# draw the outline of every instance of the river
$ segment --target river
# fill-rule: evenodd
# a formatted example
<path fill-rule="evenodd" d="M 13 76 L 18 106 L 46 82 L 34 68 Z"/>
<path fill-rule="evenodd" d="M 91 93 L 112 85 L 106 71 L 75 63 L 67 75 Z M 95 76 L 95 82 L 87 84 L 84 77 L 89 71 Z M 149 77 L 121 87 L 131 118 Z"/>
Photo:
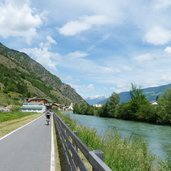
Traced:
<path fill-rule="evenodd" d="M 156 155 L 163 159 L 167 157 L 171 160 L 171 128 L 170 126 L 166 126 L 156 125 L 145 123 L 140 122 L 128 121 L 121 120 L 110 118 L 104 118 L 93 116 L 82 115 L 74 114 L 70 112 L 65 113 L 71 117 L 71 118 L 75 120 L 80 124 L 90 128 L 95 128 L 97 132 L 99 135 L 103 135 L 114 130 L 116 130 L 120 133 L 122 137 L 129 137 L 138 136 L 143 137 L 147 144 L 151 152 Z"/>

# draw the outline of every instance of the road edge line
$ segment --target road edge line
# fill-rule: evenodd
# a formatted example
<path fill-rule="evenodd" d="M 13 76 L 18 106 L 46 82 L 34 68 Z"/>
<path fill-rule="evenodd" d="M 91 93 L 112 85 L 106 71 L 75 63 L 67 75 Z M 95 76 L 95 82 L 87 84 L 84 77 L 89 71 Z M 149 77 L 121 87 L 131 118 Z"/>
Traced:
<path fill-rule="evenodd" d="M 51 152 L 50 167 L 50 171 L 55 171 L 55 155 L 54 140 L 54 128 L 53 127 L 54 123 L 53 119 L 53 115 L 52 114 L 51 121 Z"/>
<path fill-rule="evenodd" d="M 20 127 L 16 129 L 11 132 L 0 138 L 0 141 L 6 138 L 12 134 L 27 126 L 39 119 L 43 116 L 43 115 L 35 119 L 24 125 L 23 125 Z"/>

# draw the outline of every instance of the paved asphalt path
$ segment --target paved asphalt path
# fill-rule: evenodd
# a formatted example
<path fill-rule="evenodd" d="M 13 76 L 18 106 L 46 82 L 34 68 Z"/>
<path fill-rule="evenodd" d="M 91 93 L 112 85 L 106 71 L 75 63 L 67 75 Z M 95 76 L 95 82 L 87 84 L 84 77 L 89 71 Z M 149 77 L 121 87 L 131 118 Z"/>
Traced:
<path fill-rule="evenodd" d="M 1 140 L 0 141 L 0 171 L 50 171 L 50 167 L 51 147 L 51 125 L 46 125 L 45 120 L 46 122 L 44 115 L 37 120 L 23 128 L 19 130 L 5 138 Z"/>

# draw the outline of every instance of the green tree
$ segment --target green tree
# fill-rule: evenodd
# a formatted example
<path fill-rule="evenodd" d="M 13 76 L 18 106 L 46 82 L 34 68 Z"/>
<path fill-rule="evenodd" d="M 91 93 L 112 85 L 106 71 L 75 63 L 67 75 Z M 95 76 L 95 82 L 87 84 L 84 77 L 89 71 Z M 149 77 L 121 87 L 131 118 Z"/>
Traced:
<path fill-rule="evenodd" d="M 81 114 L 85 114 L 83 115 L 87 114 L 88 105 L 84 103 L 80 103 L 82 104 L 75 104 L 73 110 L 74 113 Z"/>
<path fill-rule="evenodd" d="M 149 101 L 148 101 L 143 93 L 143 91 L 139 88 L 137 88 L 137 86 L 133 84 L 132 85 L 131 84 L 132 88 L 130 92 L 131 99 L 130 102 L 127 103 L 129 103 L 128 108 L 130 116 L 130 119 L 140 120 L 144 120 L 145 116 L 144 117 L 145 113 L 141 112 L 140 113 L 141 109 L 143 112 L 143 108 L 146 108 L 146 105 L 150 105 Z"/>
<path fill-rule="evenodd" d="M 108 113 L 107 108 L 108 104 L 107 103 L 103 105 L 98 111 L 98 115 L 101 117 L 108 117 Z"/>
<path fill-rule="evenodd" d="M 116 114 L 115 112 L 116 118 L 121 118 L 127 120 L 131 119 L 130 115 L 131 117 L 131 110 L 130 112 L 131 107 L 130 109 L 130 103 L 128 103 L 130 102 L 119 105 L 116 109 Z"/>
<path fill-rule="evenodd" d="M 146 104 L 141 104 L 138 111 L 138 117 L 137 119 L 141 121 L 147 121 L 153 123 L 155 123 L 157 119 L 156 110 L 156 106 L 149 103 L 144 103 Z"/>
<path fill-rule="evenodd" d="M 99 116 L 104 117 L 116 117 L 116 109 L 119 104 L 120 98 L 119 100 L 119 95 L 115 93 L 113 93 L 109 98 L 105 105 L 104 104 L 99 112 Z"/>
<path fill-rule="evenodd" d="M 116 117 L 115 113 L 116 115 L 116 108 L 119 104 L 120 99 L 118 94 L 117 93 L 113 93 L 110 97 L 107 102 L 107 107 L 106 105 L 107 109 L 107 113 L 108 117 Z"/>
<path fill-rule="evenodd" d="M 83 115 L 87 114 L 87 111 L 88 105 L 84 103 L 81 103 L 80 106 L 80 114 L 85 114 Z"/>
<path fill-rule="evenodd" d="M 89 115 L 94 115 L 95 113 L 95 108 L 93 106 L 89 105 L 88 104 L 86 114 Z"/>
<path fill-rule="evenodd" d="M 78 103 L 76 103 L 75 105 L 74 103 L 73 111 L 74 113 L 78 113 L 79 115 L 80 111 L 80 107 Z"/>
<path fill-rule="evenodd" d="M 171 122 L 171 89 L 168 89 L 158 100 L 158 108 L 157 113 L 158 119 L 157 117 L 157 122 L 160 123 L 170 124 Z"/>

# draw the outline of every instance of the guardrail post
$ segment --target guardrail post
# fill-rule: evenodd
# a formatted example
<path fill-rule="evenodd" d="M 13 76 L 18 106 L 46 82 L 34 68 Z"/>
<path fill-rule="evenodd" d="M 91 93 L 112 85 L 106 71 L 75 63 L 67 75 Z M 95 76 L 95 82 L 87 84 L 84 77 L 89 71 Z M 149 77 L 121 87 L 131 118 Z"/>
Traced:
<path fill-rule="evenodd" d="M 100 150 L 93 150 L 93 151 L 103 162 L 104 158 L 104 152 L 103 152 Z M 93 171 L 99 171 L 95 168 L 93 168 Z"/>
<path fill-rule="evenodd" d="M 78 152 L 78 148 L 75 143 L 73 139 L 73 144 L 77 152 Z M 77 131 L 73 131 L 73 132 L 77 137 L 78 133 Z"/>
<path fill-rule="evenodd" d="M 77 131 L 73 131 L 74 134 L 77 135 L 78 135 L 78 132 Z"/>
<path fill-rule="evenodd" d="M 73 146 L 77 152 L 78 154 L 78 148 L 74 141 L 74 139 L 72 139 L 72 142 Z M 78 168 L 79 164 L 77 160 L 75 160 L 75 164 L 76 164 L 78 170 Z M 77 131 L 73 131 L 73 132 L 77 137 L 78 133 Z"/>

